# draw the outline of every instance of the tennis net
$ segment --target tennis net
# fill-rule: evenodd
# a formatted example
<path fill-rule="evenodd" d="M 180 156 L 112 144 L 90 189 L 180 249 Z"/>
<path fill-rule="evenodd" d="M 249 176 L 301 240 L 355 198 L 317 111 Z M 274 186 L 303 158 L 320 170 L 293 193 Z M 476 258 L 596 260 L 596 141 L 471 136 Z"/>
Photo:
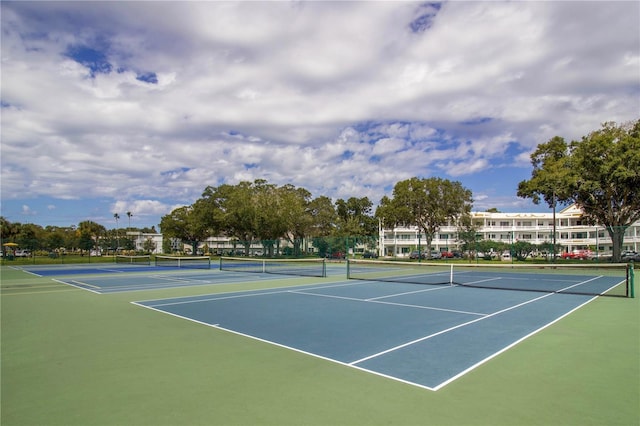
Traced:
<path fill-rule="evenodd" d="M 185 257 L 187 256 L 155 256 L 155 265 L 162 267 L 187 268 L 198 269 L 210 269 L 211 265 L 211 261 L 209 257 L 205 256 Z"/>
<path fill-rule="evenodd" d="M 220 257 L 220 270 L 256 273 L 264 273 L 301 276 L 318 277 L 326 277 L 326 266 L 325 259 L 321 258 L 295 259 L 268 259 L 246 258 Z"/>
<path fill-rule="evenodd" d="M 626 264 L 502 264 L 496 265 L 484 264 L 421 263 L 393 261 L 380 261 L 349 259 L 347 265 L 347 279 L 437 285 L 454 285 L 481 288 L 575 294 L 629 297 L 633 292 L 633 268 Z"/>
<path fill-rule="evenodd" d="M 151 265 L 151 259 L 149 255 L 135 255 L 131 256 L 125 255 L 115 255 L 115 262 L 119 264 L 126 264 L 147 265 Z"/>

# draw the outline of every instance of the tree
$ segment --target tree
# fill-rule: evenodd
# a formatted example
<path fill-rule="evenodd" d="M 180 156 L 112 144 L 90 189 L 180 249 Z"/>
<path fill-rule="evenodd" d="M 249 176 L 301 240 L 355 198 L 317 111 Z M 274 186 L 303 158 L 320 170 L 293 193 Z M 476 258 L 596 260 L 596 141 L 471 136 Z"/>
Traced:
<path fill-rule="evenodd" d="M 19 223 L 13 223 L 9 221 L 4 217 L 0 216 L 0 241 L 5 242 L 8 240 L 13 242 L 19 231 L 20 225 Z"/>
<path fill-rule="evenodd" d="M 114 217 L 116 222 L 116 247 L 115 252 L 117 253 L 120 248 L 119 239 L 118 229 L 119 227 L 118 222 L 120 218 L 120 216 L 118 213 L 114 213 Z"/>
<path fill-rule="evenodd" d="M 41 226 L 33 224 L 24 224 L 20 226 L 20 228 L 16 242 L 23 248 L 28 249 L 32 251 L 39 249 L 41 245 L 43 233 L 44 230 Z"/>
<path fill-rule="evenodd" d="M 312 216 L 310 210 L 310 201 L 311 193 L 307 190 L 303 188 L 297 188 L 292 185 L 288 184 L 278 188 L 279 199 L 281 199 L 280 214 L 283 218 L 287 229 L 285 236 L 293 245 L 293 252 L 294 256 L 298 256 L 302 254 L 301 241 L 311 232 L 312 222 Z"/>
<path fill-rule="evenodd" d="M 568 146 L 561 137 L 556 137 L 545 144 L 540 145 L 531 158 L 534 169 L 530 180 L 520 182 L 517 195 L 539 202 L 541 196 L 549 203 L 575 203 L 583 212 L 583 221 L 604 226 L 612 240 L 614 261 L 620 261 L 624 235 L 627 228 L 640 218 L 640 197 L 637 192 L 640 187 L 640 119 L 634 123 L 630 123 L 619 126 L 612 122 L 604 123 L 601 128 L 584 137 L 579 141 L 573 141 Z"/>
<path fill-rule="evenodd" d="M 198 243 L 206 239 L 209 235 L 207 226 L 200 221 L 194 211 L 193 206 L 184 206 L 173 210 L 170 214 L 161 217 L 160 227 L 165 237 L 180 239 L 183 242 L 192 243 L 194 255 L 197 251 Z"/>
<path fill-rule="evenodd" d="M 430 256 L 432 241 L 441 226 L 446 224 L 450 221 L 458 222 L 464 217 L 470 214 L 472 203 L 472 192 L 462 186 L 460 182 L 437 178 L 421 178 L 416 177 L 396 183 L 393 190 L 393 198 L 383 197 L 375 215 L 382 220 L 384 224 L 396 226 L 400 224 L 417 226 L 419 231 L 425 235 L 427 255 Z"/>
<path fill-rule="evenodd" d="M 311 228 L 310 232 L 311 236 L 316 237 L 327 236 L 333 233 L 337 216 L 335 208 L 330 198 L 326 196 L 321 196 L 312 200 L 309 204 L 309 213 L 311 216 Z"/>
<path fill-rule="evenodd" d="M 563 138 L 556 136 L 544 144 L 540 144 L 531 156 L 531 162 L 533 167 L 532 178 L 527 181 L 521 181 L 518 186 L 517 195 L 524 198 L 531 198 L 534 204 L 539 204 L 542 198 L 553 210 L 552 228 L 552 245 L 556 246 L 556 210 L 558 202 L 565 203 L 570 199 L 569 184 L 572 175 L 568 157 L 569 147 Z M 552 257 L 555 261 L 555 250 Z"/>
<path fill-rule="evenodd" d="M 142 248 L 145 252 L 150 253 L 154 252 L 154 251 L 156 248 L 156 243 L 150 238 L 148 238 L 143 242 L 142 247 Z"/>
<path fill-rule="evenodd" d="M 537 247 L 533 244 L 529 242 L 525 241 L 517 241 L 512 244 L 511 251 L 512 249 L 512 255 L 518 260 L 524 261 L 532 252 L 536 250 Z"/>
<path fill-rule="evenodd" d="M 85 235 L 89 235 L 93 242 L 93 246 L 97 249 L 100 238 L 105 235 L 106 231 L 105 227 L 95 222 L 91 221 L 83 221 L 78 224 L 78 228 L 77 232 L 80 237 L 84 234 Z"/>
<path fill-rule="evenodd" d="M 475 257 L 478 251 L 477 244 L 479 236 L 478 232 L 479 228 L 471 219 L 470 215 L 464 215 L 458 222 L 458 229 L 457 242 L 461 245 L 462 250 L 470 253 L 473 252 Z"/>
<path fill-rule="evenodd" d="M 229 237 L 235 237 L 245 246 L 245 254 L 248 255 L 252 242 L 257 239 L 262 241 L 266 256 L 274 256 L 279 249 L 275 246 L 282 238 L 286 239 L 292 243 L 294 256 L 302 253 L 301 243 L 304 238 L 314 233 L 316 221 L 314 214 L 317 205 L 310 200 L 311 195 L 308 190 L 288 184 L 278 187 L 261 178 L 251 182 L 241 182 L 236 185 L 223 184 L 217 187 L 208 186 L 194 205 L 202 221 L 208 224 L 212 234 L 225 234 Z M 331 201 L 327 198 L 332 213 L 334 213 Z"/>
<path fill-rule="evenodd" d="M 338 221 L 338 232 L 343 236 L 365 236 L 374 235 L 377 231 L 377 222 L 372 213 L 372 203 L 367 197 L 361 198 L 351 197 L 347 200 L 339 199 L 336 202 L 336 210 Z"/>
<path fill-rule="evenodd" d="M 79 236 L 78 246 L 81 250 L 86 251 L 90 253 L 90 252 L 93 247 L 95 243 L 90 233 L 86 230 L 80 232 L 80 238 Z"/>

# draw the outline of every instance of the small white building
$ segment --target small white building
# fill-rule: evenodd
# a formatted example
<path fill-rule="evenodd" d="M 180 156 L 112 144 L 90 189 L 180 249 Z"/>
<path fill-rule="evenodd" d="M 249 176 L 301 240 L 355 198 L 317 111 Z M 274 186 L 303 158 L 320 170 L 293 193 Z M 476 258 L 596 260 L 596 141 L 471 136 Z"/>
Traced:
<path fill-rule="evenodd" d="M 160 233 L 152 233 L 132 232 L 127 232 L 127 236 L 133 240 L 135 249 L 137 251 L 146 251 L 145 247 L 149 245 L 148 240 L 153 244 L 153 249 L 150 253 L 157 254 L 161 254 L 163 251 L 163 235 Z"/>

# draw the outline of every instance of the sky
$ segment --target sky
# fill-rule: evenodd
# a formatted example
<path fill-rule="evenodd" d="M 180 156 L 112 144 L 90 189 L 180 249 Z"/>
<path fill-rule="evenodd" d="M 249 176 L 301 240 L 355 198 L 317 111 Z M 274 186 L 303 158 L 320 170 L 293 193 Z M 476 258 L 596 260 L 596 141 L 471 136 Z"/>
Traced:
<path fill-rule="evenodd" d="M 11 222 L 70 227 L 88 219 L 108 227 L 158 227 L 161 217 L 198 199 L 206 187 L 265 178 L 269 183 L 307 188 L 313 197 L 328 196 L 334 200 L 368 197 L 376 206 L 384 195 L 391 196 L 395 183 L 413 177 L 437 177 L 457 181 L 474 193 L 474 212 L 494 208 L 504 212 L 549 212 L 548 206 L 517 197 L 517 183 L 531 177 L 530 155 L 537 145 L 557 136 L 577 141 L 610 120 L 619 123 L 640 119 L 640 1 L 541 1 L 363 2 L 297 1 L 229 2 L 195 1 L 45 2 L 1 1 L 1 215 Z"/>

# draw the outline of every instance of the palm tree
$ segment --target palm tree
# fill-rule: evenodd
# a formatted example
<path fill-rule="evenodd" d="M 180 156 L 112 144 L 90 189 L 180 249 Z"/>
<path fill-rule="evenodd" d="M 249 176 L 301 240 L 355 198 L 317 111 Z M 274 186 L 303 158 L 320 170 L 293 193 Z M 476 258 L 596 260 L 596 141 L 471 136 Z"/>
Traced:
<path fill-rule="evenodd" d="M 131 231 L 131 218 L 133 215 L 131 211 L 127 211 L 126 214 L 128 218 L 128 231 Z M 132 236 L 131 241 L 131 245 L 133 245 L 135 249 L 135 244 Z M 128 248 L 131 248 L 129 245 Z"/>
<path fill-rule="evenodd" d="M 118 225 L 118 221 L 120 217 L 118 213 L 114 213 L 114 217 L 116 221 L 116 240 L 117 244 L 116 245 L 116 249 L 115 251 L 117 255 L 117 253 L 119 246 L 119 242 Z"/>

